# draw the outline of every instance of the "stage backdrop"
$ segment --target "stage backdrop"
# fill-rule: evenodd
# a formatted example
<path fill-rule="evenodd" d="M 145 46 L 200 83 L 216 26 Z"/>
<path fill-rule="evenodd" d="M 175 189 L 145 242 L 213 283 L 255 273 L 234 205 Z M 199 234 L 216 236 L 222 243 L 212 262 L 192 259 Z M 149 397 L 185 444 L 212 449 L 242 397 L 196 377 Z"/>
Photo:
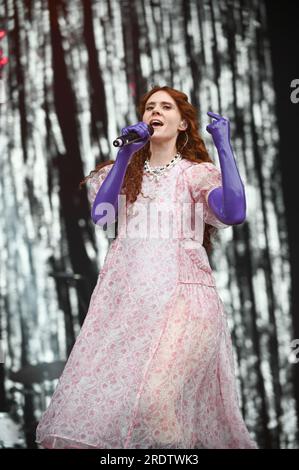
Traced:
<path fill-rule="evenodd" d="M 279 136 L 277 127 L 266 13 L 262 1 L 158 0 L 31 1 L 1 0 L 1 28 L 8 32 L 1 45 L 11 60 L 5 70 L 7 101 L 0 106 L 0 239 L 1 337 L 5 355 L 1 371 L 1 422 L 11 427 L 11 434 L 0 432 L 3 447 L 35 447 L 35 426 L 49 402 L 58 378 L 87 312 L 90 298 L 111 239 L 91 221 L 86 190 L 78 191 L 79 182 L 101 161 L 115 158 L 117 151 L 111 144 L 124 126 L 137 122 L 136 106 L 140 96 L 155 84 L 172 86 L 185 92 L 198 110 L 198 117 L 205 142 L 218 168 L 219 161 L 210 136 L 204 129 L 210 120 L 206 113 L 210 110 L 227 116 L 231 121 L 232 144 L 247 194 L 247 219 L 243 224 L 220 232 L 211 258 L 220 295 L 225 305 L 233 340 L 241 408 L 247 425 L 261 448 L 298 448 L 296 437 L 296 406 L 291 376 L 290 345 L 292 338 L 290 307 L 290 266 L 278 152 Z"/>

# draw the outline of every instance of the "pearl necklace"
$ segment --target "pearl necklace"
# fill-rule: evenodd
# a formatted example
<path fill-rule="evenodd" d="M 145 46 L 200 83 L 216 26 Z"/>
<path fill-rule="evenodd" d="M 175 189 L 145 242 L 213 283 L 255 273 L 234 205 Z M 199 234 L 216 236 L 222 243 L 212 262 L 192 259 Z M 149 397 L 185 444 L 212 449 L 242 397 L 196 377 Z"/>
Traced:
<path fill-rule="evenodd" d="M 152 180 L 154 176 L 155 177 L 157 182 L 159 180 L 160 176 L 164 175 L 167 171 L 182 159 L 182 155 L 178 152 L 168 164 L 161 166 L 155 167 L 151 167 L 148 159 L 145 160 L 144 165 L 144 171 L 152 175 Z"/>

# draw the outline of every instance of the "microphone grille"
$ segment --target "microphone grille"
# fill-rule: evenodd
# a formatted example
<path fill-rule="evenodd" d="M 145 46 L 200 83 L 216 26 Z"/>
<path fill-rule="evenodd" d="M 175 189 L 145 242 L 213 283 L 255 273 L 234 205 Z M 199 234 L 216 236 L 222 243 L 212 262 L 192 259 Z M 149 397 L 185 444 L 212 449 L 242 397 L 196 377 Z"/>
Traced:
<path fill-rule="evenodd" d="M 148 127 L 148 128 L 150 135 L 153 135 L 154 131 L 154 130 L 153 126 L 149 124 Z"/>

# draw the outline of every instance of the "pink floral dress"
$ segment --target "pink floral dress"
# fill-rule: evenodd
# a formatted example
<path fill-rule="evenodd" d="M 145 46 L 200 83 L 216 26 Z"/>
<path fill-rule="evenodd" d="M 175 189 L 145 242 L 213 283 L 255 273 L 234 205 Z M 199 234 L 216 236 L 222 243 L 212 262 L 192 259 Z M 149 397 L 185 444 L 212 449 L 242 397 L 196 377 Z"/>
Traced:
<path fill-rule="evenodd" d="M 142 189 L 136 201 L 125 209 L 127 217 L 125 223 L 119 223 L 118 235 L 111 243 L 92 295 L 85 320 L 50 403 L 37 426 L 36 442 L 46 448 L 157 448 L 200 449 L 257 448 L 246 427 L 239 408 L 231 340 L 223 304 L 217 292 L 214 278 L 205 249 L 194 231 L 188 236 L 178 229 L 187 207 L 201 206 L 204 222 L 221 229 L 228 227 L 214 216 L 207 204 L 208 195 L 211 190 L 221 185 L 221 174 L 215 165 L 207 162 L 198 164 L 183 158 L 156 182 L 148 173 L 143 174 Z M 171 225 L 179 236 L 139 236 L 137 225 L 157 227 L 155 211 L 146 210 L 152 202 L 156 202 L 163 212 L 157 223 L 171 215 Z M 112 164 L 99 170 L 90 181 L 90 203 L 94 200 L 98 189 L 111 168 Z"/>

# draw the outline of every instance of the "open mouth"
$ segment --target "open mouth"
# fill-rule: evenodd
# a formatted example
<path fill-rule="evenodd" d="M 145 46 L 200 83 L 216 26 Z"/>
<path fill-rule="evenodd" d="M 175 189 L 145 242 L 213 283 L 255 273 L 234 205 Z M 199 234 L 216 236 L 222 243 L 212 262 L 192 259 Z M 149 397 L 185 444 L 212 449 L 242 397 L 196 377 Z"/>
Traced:
<path fill-rule="evenodd" d="M 162 127 L 164 125 L 162 121 L 153 119 L 150 123 L 151 126 L 155 128 Z"/>

